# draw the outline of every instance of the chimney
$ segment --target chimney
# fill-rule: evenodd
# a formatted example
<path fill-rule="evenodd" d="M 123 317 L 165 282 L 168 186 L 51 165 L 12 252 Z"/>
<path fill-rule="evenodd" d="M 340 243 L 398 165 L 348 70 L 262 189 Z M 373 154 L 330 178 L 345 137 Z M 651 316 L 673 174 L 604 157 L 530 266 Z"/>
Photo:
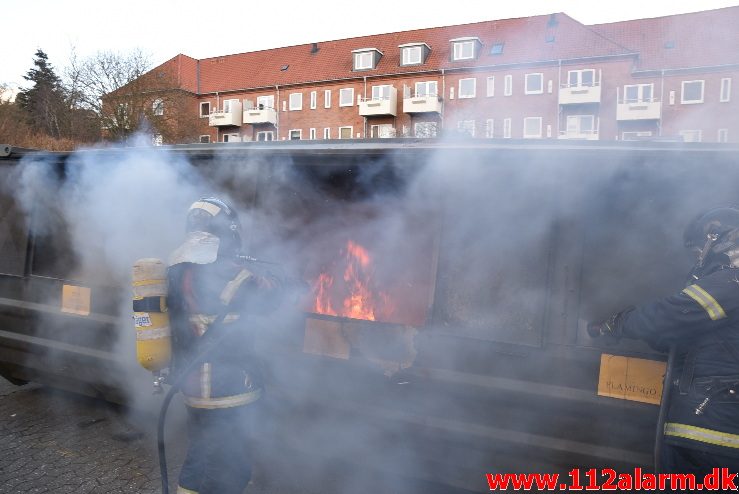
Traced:
<path fill-rule="evenodd" d="M 313 54 L 317 53 L 319 50 L 318 43 L 312 43 L 312 45 L 310 53 Z"/>

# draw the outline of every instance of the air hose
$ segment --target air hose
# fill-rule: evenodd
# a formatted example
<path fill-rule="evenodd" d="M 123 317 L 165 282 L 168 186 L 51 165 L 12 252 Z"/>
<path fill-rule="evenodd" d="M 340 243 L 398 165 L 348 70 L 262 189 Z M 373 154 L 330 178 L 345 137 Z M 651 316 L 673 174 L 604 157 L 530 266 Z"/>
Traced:
<path fill-rule="evenodd" d="M 672 384 L 672 374 L 675 363 L 676 355 L 676 344 L 671 344 L 669 349 L 668 358 L 664 380 L 662 396 L 657 424 L 654 452 L 655 473 L 661 473 L 662 456 L 664 441 L 664 429 L 666 418 L 670 403 L 670 399 Z"/>

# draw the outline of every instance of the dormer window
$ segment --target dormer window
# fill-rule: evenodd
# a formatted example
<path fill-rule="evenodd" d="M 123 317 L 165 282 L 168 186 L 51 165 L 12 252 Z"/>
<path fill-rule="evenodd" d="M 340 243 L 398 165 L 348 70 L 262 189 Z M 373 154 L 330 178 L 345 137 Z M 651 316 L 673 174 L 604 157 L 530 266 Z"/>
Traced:
<path fill-rule="evenodd" d="M 469 60 L 476 59 L 479 53 L 482 44 L 479 38 L 475 37 L 466 37 L 464 38 L 459 38 L 450 40 L 452 47 L 452 61 Z"/>
<path fill-rule="evenodd" d="M 365 48 L 365 49 L 352 50 L 354 62 L 353 66 L 355 71 L 364 70 L 372 70 L 376 68 L 379 61 L 383 54 L 375 48 Z"/>
<path fill-rule="evenodd" d="M 401 52 L 401 58 L 400 65 L 402 66 L 424 64 L 430 52 L 430 47 L 425 43 L 408 43 L 410 44 L 399 45 Z"/>

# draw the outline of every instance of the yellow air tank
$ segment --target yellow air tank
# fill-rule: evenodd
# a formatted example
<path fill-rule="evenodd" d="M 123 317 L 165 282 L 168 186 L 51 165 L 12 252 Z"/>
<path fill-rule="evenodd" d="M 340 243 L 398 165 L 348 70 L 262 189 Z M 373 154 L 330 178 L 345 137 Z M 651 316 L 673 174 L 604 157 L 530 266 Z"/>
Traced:
<path fill-rule="evenodd" d="M 169 366 L 171 355 L 171 336 L 166 301 L 167 291 L 166 266 L 160 259 L 152 258 L 138 259 L 133 266 L 132 275 L 133 303 L 134 322 L 136 333 L 136 344 L 137 358 L 141 366 L 152 372 L 156 373 Z"/>

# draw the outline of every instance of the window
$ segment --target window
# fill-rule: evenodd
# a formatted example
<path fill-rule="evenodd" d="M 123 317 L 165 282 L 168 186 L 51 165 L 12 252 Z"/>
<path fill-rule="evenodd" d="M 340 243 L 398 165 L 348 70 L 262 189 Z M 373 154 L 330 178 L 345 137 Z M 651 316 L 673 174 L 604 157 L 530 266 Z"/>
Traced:
<path fill-rule="evenodd" d="M 730 102 L 731 84 L 731 78 L 721 78 L 720 95 L 720 102 Z"/>
<path fill-rule="evenodd" d="M 437 136 L 437 122 L 416 122 L 414 125 L 414 136 L 418 138 L 431 138 Z"/>
<path fill-rule="evenodd" d="M 425 82 L 416 82 L 415 87 L 415 97 L 435 96 L 434 97 L 438 95 L 437 88 L 438 88 L 437 81 L 427 81 Z"/>
<path fill-rule="evenodd" d="M 375 68 L 376 54 L 379 53 L 378 51 L 373 49 L 374 50 L 360 51 L 354 51 L 354 70 L 367 70 Z"/>
<path fill-rule="evenodd" d="M 453 42 L 453 61 L 462 60 L 467 60 L 475 58 L 475 40 L 465 40 L 463 41 L 459 41 Z"/>
<path fill-rule="evenodd" d="M 324 107 L 326 108 L 330 108 L 331 106 L 331 90 L 325 90 L 324 93 Z"/>
<path fill-rule="evenodd" d="M 702 130 L 683 130 L 678 133 L 682 136 L 684 142 L 702 142 Z"/>
<path fill-rule="evenodd" d="M 228 142 L 232 143 L 237 142 L 241 142 L 241 138 L 239 134 L 224 134 L 222 138 L 223 143 L 224 142 Z"/>
<path fill-rule="evenodd" d="M 494 136 L 494 120 L 492 119 L 488 119 L 486 120 L 485 133 L 485 137 L 488 138 L 493 138 Z"/>
<path fill-rule="evenodd" d="M 153 114 L 159 116 L 163 115 L 164 111 L 164 103 L 162 99 L 155 99 L 152 104 L 152 110 Z"/>
<path fill-rule="evenodd" d="M 201 118 L 206 117 L 208 117 L 210 113 L 210 102 L 201 102 L 200 105 L 200 116 Z"/>
<path fill-rule="evenodd" d="M 256 100 L 257 104 L 257 109 L 261 110 L 270 108 L 268 109 L 274 108 L 274 95 L 270 95 L 266 96 L 258 96 Z"/>
<path fill-rule="evenodd" d="M 574 70 L 568 72 L 568 87 L 591 87 L 599 85 L 599 81 L 596 81 L 594 69 L 584 69 L 582 70 Z"/>
<path fill-rule="evenodd" d="M 155 146 L 161 146 L 163 143 L 163 138 L 161 134 L 154 134 L 152 137 L 152 144 Z"/>
<path fill-rule="evenodd" d="M 302 129 L 292 129 L 294 130 L 289 130 L 289 140 L 301 140 L 302 138 Z"/>
<path fill-rule="evenodd" d="M 259 141 L 273 141 L 274 139 L 274 132 L 272 131 L 261 131 L 256 133 L 256 140 Z"/>
<path fill-rule="evenodd" d="M 317 107 L 317 91 L 311 91 L 310 94 L 310 109 L 316 109 Z"/>
<path fill-rule="evenodd" d="M 223 101 L 223 113 L 229 113 L 238 111 L 238 107 L 239 101 L 238 99 L 228 99 Z M 228 141 L 223 141 L 226 142 Z"/>
<path fill-rule="evenodd" d="M 464 120 L 458 122 L 458 130 L 461 134 L 466 135 L 470 137 L 474 137 L 475 133 L 475 120 Z"/>
<path fill-rule="evenodd" d="M 728 142 L 728 129 L 724 128 L 720 129 L 718 129 L 718 133 L 717 142 L 724 143 Z"/>
<path fill-rule="evenodd" d="M 495 43 L 491 45 L 490 54 L 493 55 L 499 55 L 503 53 L 504 45 L 504 43 Z"/>
<path fill-rule="evenodd" d="M 199 138 L 199 143 L 210 143 L 211 141 L 211 136 L 209 135 L 200 135 Z"/>
<path fill-rule="evenodd" d="M 503 124 L 503 137 L 506 138 L 511 138 L 512 120 L 511 118 L 505 118 Z"/>
<path fill-rule="evenodd" d="M 566 125 L 566 131 L 567 135 L 585 135 L 585 136 L 597 133 L 595 127 L 595 119 L 593 115 L 571 115 L 567 116 Z"/>
<path fill-rule="evenodd" d="M 354 88 L 341 88 L 340 91 L 340 97 L 339 106 L 342 107 L 349 106 L 353 106 L 354 94 Z"/>
<path fill-rule="evenodd" d="M 681 104 L 692 104 L 703 103 L 704 91 L 704 80 L 697 80 L 693 81 L 682 81 Z"/>
<path fill-rule="evenodd" d="M 302 93 L 293 93 L 289 95 L 289 107 L 290 111 L 302 110 Z"/>
<path fill-rule="evenodd" d="M 330 128 L 324 128 L 323 137 L 325 139 L 330 139 Z"/>
<path fill-rule="evenodd" d="M 525 94 L 543 94 L 543 73 L 531 73 L 525 75 Z"/>
<path fill-rule="evenodd" d="M 350 126 L 346 127 L 339 127 L 339 139 L 350 139 L 352 138 L 353 128 Z"/>
<path fill-rule="evenodd" d="M 309 131 L 309 139 L 311 140 L 315 140 L 316 138 L 316 129 L 314 128 L 310 128 Z"/>
<path fill-rule="evenodd" d="M 389 100 L 391 91 L 389 90 L 393 86 L 387 85 L 381 85 L 377 86 L 372 86 L 372 100 Z"/>
<path fill-rule="evenodd" d="M 523 138 L 542 138 L 542 117 L 524 117 Z"/>
<path fill-rule="evenodd" d="M 511 96 L 512 94 L 512 90 L 513 84 L 512 79 L 512 75 L 506 75 L 504 79 L 504 96 Z"/>
<path fill-rule="evenodd" d="M 380 125 L 372 125 L 370 129 L 370 138 L 388 138 L 395 137 L 395 130 L 391 124 L 382 124 Z"/>
<path fill-rule="evenodd" d="M 474 98 L 476 90 L 476 78 L 467 78 L 459 80 L 459 85 L 458 98 Z"/>
<path fill-rule="evenodd" d="M 651 131 L 627 131 L 622 133 L 622 140 L 626 141 L 641 140 L 646 140 L 653 135 Z"/>
<path fill-rule="evenodd" d="M 487 78 L 486 91 L 486 96 L 489 97 L 493 97 L 494 95 L 495 84 L 495 80 L 494 76 L 490 76 Z"/>
<path fill-rule="evenodd" d="M 401 66 L 410 65 L 422 64 L 423 52 L 422 46 L 415 46 L 403 47 L 401 50 Z"/>
<path fill-rule="evenodd" d="M 624 86 L 624 96 L 623 103 L 641 103 L 645 102 L 648 103 L 653 101 L 653 84 L 640 84 L 638 85 L 628 85 Z"/>

